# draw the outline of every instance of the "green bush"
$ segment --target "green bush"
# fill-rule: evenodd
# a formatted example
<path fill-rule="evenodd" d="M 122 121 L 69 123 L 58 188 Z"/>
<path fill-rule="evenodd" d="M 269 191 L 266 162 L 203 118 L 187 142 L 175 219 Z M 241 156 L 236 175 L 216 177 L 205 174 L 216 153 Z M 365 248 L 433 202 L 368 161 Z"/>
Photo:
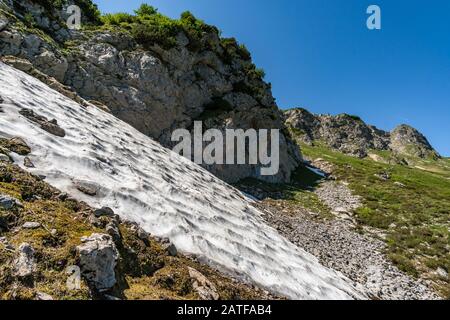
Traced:
<path fill-rule="evenodd" d="M 135 16 L 132 15 L 127 13 L 117 13 L 113 14 L 106 14 L 101 17 L 101 18 L 102 23 L 109 25 L 119 26 L 125 23 L 128 24 L 132 23 L 136 21 Z"/>
<path fill-rule="evenodd" d="M 181 30 L 180 26 L 178 21 L 169 18 L 160 14 L 156 14 L 149 16 L 145 16 L 132 26 L 131 32 L 136 41 L 145 47 L 148 47 L 157 44 L 161 45 L 164 49 L 170 49 L 176 45 L 176 36 Z"/>
<path fill-rule="evenodd" d="M 239 44 L 235 38 L 224 38 L 222 39 L 221 40 L 221 44 L 225 52 L 229 59 L 238 58 L 242 59 L 246 61 L 250 61 L 251 59 L 251 55 L 249 51 L 244 44 Z"/>
<path fill-rule="evenodd" d="M 169 18 L 157 12 L 155 8 L 144 3 L 140 8 L 135 11 L 135 15 L 124 13 L 109 14 L 103 15 L 101 19 L 104 25 L 119 26 L 124 27 L 129 30 L 136 41 L 145 47 L 149 47 L 157 43 L 166 49 L 170 49 L 176 45 L 176 37 L 180 32 L 184 32 L 190 41 L 189 49 L 194 50 L 198 50 L 202 49 L 202 40 L 204 33 L 211 32 L 219 32 L 217 28 L 208 25 L 198 19 L 189 11 L 183 12 L 178 20 Z"/>
<path fill-rule="evenodd" d="M 188 48 L 192 51 L 197 51 L 202 49 L 204 45 L 202 42 L 205 33 L 214 33 L 218 35 L 220 31 L 216 27 L 208 25 L 201 20 L 196 18 L 190 11 L 186 11 L 181 14 L 180 20 L 180 24 L 183 30 L 188 37 L 190 41 Z"/>
<path fill-rule="evenodd" d="M 33 27 L 35 24 L 35 20 L 32 14 L 30 13 L 28 13 L 24 15 L 24 19 L 23 20 L 26 26 L 29 27 Z"/>
<path fill-rule="evenodd" d="M 140 17 L 154 15 L 158 13 L 157 10 L 157 9 L 150 5 L 144 3 L 138 9 L 134 11 L 137 16 L 142 16 Z"/>
<path fill-rule="evenodd" d="M 43 7 L 48 10 L 57 9 L 62 8 L 63 3 L 65 3 L 65 0 L 34 0 L 35 3 Z"/>
<path fill-rule="evenodd" d="M 125 13 L 106 14 L 102 16 L 102 21 L 105 26 L 119 26 L 128 29 L 137 42 L 147 48 L 155 44 L 160 44 L 163 48 L 168 49 L 176 45 L 175 37 L 181 29 L 180 24 L 177 20 L 171 19 L 156 12 L 151 6 L 143 5 L 136 11 L 136 15 Z"/>
<path fill-rule="evenodd" d="M 247 48 L 244 44 L 240 44 L 239 47 L 238 52 L 242 59 L 247 60 L 251 60 L 251 54 Z"/>
<path fill-rule="evenodd" d="M 356 121 L 362 121 L 362 120 L 359 116 L 355 115 L 353 115 L 347 114 L 347 116 Z"/>
<path fill-rule="evenodd" d="M 208 42 L 204 40 L 205 34 L 213 33 L 219 36 L 220 32 L 216 27 L 209 25 L 198 19 L 191 12 L 186 11 L 181 14 L 180 19 L 171 19 L 157 12 L 157 9 L 147 4 L 142 4 L 136 11 L 134 15 L 126 13 L 106 14 L 101 17 L 101 22 L 106 26 L 111 26 L 120 27 L 128 30 L 135 40 L 145 48 L 149 48 L 157 44 L 165 49 L 169 49 L 175 47 L 177 43 L 176 38 L 181 31 L 188 37 L 189 41 L 188 49 L 192 51 L 198 51 L 207 49 L 211 49 Z M 221 38 L 221 45 L 224 50 L 221 57 L 225 63 L 230 63 L 235 59 L 241 59 L 245 61 L 244 69 L 249 79 L 262 79 L 266 76 L 264 70 L 257 68 L 251 61 L 251 54 L 244 44 L 239 44 L 235 38 Z"/>
<path fill-rule="evenodd" d="M 254 71 L 257 77 L 263 79 L 265 78 L 266 74 L 264 69 L 260 68 L 255 68 L 255 71 Z"/>

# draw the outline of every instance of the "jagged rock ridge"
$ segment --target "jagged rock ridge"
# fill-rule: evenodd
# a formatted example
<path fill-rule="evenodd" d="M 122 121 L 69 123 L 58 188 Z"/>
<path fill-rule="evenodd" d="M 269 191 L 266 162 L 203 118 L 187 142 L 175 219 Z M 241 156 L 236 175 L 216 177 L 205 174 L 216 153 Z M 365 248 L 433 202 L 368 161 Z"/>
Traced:
<path fill-rule="evenodd" d="M 302 142 L 310 144 L 316 141 L 320 141 L 332 148 L 342 152 L 360 157 L 367 157 L 369 150 L 387 150 L 392 151 L 395 155 L 424 158 L 439 158 L 438 154 L 433 148 L 425 137 L 417 130 L 407 125 L 400 125 L 391 132 L 387 132 L 367 124 L 358 117 L 346 114 L 342 114 L 334 116 L 330 115 L 315 115 L 302 108 L 298 108 L 285 111 L 285 122 Z"/>

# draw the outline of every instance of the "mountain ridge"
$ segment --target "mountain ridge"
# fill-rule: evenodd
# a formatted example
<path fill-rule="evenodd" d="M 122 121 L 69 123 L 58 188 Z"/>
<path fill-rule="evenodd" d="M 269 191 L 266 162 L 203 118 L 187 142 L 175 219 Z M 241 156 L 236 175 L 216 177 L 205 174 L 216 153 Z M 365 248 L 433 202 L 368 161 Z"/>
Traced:
<path fill-rule="evenodd" d="M 399 125 L 390 132 L 379 129 L 374 126 L 366 124 L 362 119 L 357 116 L 349 115 L 344 113 L 333 116 L 328 114 L 314 114 L 303 108 L 295 108 L 284 111 L 286 125 L 295 131 L 297 138 L 304 143 L 311 144 L 321 141 L 333 149 L 362 158 L 367 157 L 371 150 L 384 151 L 392 151 L 399 161 L 407 162 L 409 157 L 415 157 L 423 159 L 428 158 L 437 160 L 441 157 L 431 145 L 425 136 L 416 129 L 408 125 L 404 124 Z"/>

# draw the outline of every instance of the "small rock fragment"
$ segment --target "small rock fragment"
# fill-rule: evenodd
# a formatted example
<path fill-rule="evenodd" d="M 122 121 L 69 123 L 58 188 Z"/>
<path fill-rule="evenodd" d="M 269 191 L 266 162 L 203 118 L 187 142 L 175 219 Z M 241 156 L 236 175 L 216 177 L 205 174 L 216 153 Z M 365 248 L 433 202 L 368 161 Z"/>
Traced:
<path fill-rule="evenodd" d="M 7 27 L 9 22 L 7 18 L 3 16 L 1 17 L 0 18 L 0 31 L 2 31 Z M 0 96 L 0 104 L 1 102 L 2 104 L 3 100 Z"/>
<path fill-rule="evenodd" d="M 35 300 L 48 301 L 53 300 L 53 297 L 45 293 L 41 292 L 37 292 L 35 298 Z"/>
<path fill-rule="evenodd" d="M 75 181 L 74 184 L 77 189 L 81 192 L 85 194 L 90 196 L 94 196 L 97 195 L 98 187 L 94 184 L 89 182 L 83 181 Z"/>
<path fill-rule="evenodd" d="M 103 228 L 104 224 L 102 222 L 99 218 L 95 217 L 95 215 L 89 215 L 88 218 L 88 222 L 92 225 L 99 228 Z"/>
<path fill-rule="evenodd" d="M 160 242 L 163 249 L 167 252 L 169 256 L 176 256 L 178 253 L 176 246 L 167 238 L 160 238 L 159 241 Z"/>
<path fill-rule="evenodd" d="M 444 278 L 448 278 L 448 274 L 446 270 L 440 267 L 436 270 L 436 272 L 439 276 Z"/>
<path fill-rule="evenodd" d="M 10 245 L 6 237 L 0 237 L 0 244 L 2 244 L 6 250 L 14 251 L 14 247 Z"/>
<path fill-rule="evenodd" d="M 33 163 L 29 157 L 25 157 L 24 160 L 23 164 L 24 164 L 25 167 L 30 168 L 35 168 L 35 167 Z"/>
<path fill-rule="evenodd" d="M 63 201 L 67 200 L 69 196 L 67 193 L 61 192 L 63 193 L 60 193 L 57 197 L 58 200 Z"/>
<path fill-rule="evenodd" d="M 14 269 L 14 275 L 20 278 L 26 278 L 32 276 L 35 271 L 36 266 L 35 265 L 34 253 L 36 253 L 29 243 L 22 243 L 18 249 L 18 254 L 17 258 L 13 261 Z"/>
<path fill-rule="evenodd" d="M 18 137 L 14 137 L 10 139 L 6 143 L 5 147 L 9 150 L 23 156 L 27 155 L 32 152 L 30 148 L 27 144 L 22 138 Z"/>
<path fill-rule="evenodd" d="M 0 194 L 0 208 L 6 210 L 10 210 L 16 207 L 22 207 L 22 205 L 19 200 L 3 194 Z"/>
<path fill-rule="evenodd" d="M 122 239 L 120 231 L 118 227 L 115 223 L 111 222 L 107 224 L 106 228 L 105 228 L 107 233 L 113 238 L 114 242 L 118 242 Z"/>
<path fill-rule="evenodd" d="M 376 174 L 373 175 L 383 181 L 386 181 L 390 179 L 391 178 L 389 173 L 385 172 L 380 172 L 382 173 Z"/>
<path fill-rule="evenodd" d="M 170 243 L 165 249 L 169 255 L 174 257 L 177 256 L 178 251 L 177 250 L 176 246 L 174 244 Z"/>
<path fill-rule="evenodd" d="M 63 129 L 57 125 L 56 120 L 52 120 L 52 121 L 41 123 L 41 128 L 46 131 L 56 136 L 61 137 L 65 137 L 66 134 L 64 129 Z"/>
<path fill-rule="evenodd" d="M 136 235 L 137 233 L 138 238 L 144 241 L 147 241 L 149 237 L 149 234 L 143 229 L 139 227 L 138 228 L 136 231 Z"/>
<path fill-rule="evenodd" d="M 29 120 L 39 125 L 41 129 L 42 129 L 56 136 L 61 137 L 65 137 L 65 130 L 58 126 L 57 120 L 53 119 L 49 121 L 46 117 L 36 114 L 33 110 L 25 108 L 24 108 L 19 111 L 20 114 Z"/>
<path fill-rule="evenodd" d="M 201 299 L 206 300 L 218 300 L 220 297 L 214 284 L 210 281 L 202 274 L 194 268 L 188 267 L 189 274 L 191 278 L 192 283 L 194 290 L 196 290 Z"/>
<path fill-rule="evenodd" d="M 8 222 L 6 218 L 2 216 L 0 216 L 0 231 L 2 232 L 7 231 L 9 230 L 9 226 Z"/>
<path fill-rule="evenodd" d="M 22 228 L 27 229 L 36 229 L 41 227 L 41 224 L 37 222 L 25 222 L 22 227 Z"/>
<path fill-rule="evenodd" d="M 98 209 L 94 211 L 94 215 L 97 217 L 106 216 L 110 217 L 114 216 L 114 212 L 111 208 L 107 207 L 103 207 L 100 209 Z"/>
<path fill-rule="evenodd" d="M 10 159 L 8 155 L 1 153 L 0 154 L 0 161 L 5 162 L 10 162 Z"/>

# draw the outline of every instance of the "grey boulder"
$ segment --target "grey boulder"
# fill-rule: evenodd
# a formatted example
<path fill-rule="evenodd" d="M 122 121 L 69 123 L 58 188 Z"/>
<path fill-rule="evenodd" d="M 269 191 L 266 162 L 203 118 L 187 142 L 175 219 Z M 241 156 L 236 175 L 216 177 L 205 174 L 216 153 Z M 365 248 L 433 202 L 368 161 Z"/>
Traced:
<path fill-rule="evenodd" d="M 82 273 L 86 280 L 98 290 L 103 291 L 110 289 L 116 284 L 115 269 L 119 255 L 115 245 L 111 236 L 106 234 L 99 234 L 95 233 L 88 237 L 84 237 L 80 240 L 84 243 L 76 248 L 79 255 L 79 265 Z"/>

